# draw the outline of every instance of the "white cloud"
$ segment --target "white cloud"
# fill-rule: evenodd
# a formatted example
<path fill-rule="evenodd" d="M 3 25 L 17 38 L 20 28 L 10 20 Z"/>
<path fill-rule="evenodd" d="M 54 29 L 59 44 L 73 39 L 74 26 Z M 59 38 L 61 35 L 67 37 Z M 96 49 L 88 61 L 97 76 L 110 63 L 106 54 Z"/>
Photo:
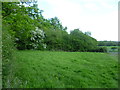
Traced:
<path fill-rule="evenodd" d="M 118 40 L 118 23 L 117 4 L 118 0 L 114 1 L 116 0 L 41 0 L 39 1 L 39 5 L 40 5 L 40 2 L 47 5 L 44 5 L 38 6 L 44 9 L 42 10 L 46 11 L 42 14 L 47 18 L 51 18 L 55 16 L 57 16 L 59 18 L 63 25 L 68 27 L 68 32 L 76 28 L 80 28 L 83 32 L 87 31 L 91 31 L 92 32 L 92 36 L 98 40 Z"/>
<path fill-rule="evenodd" d="M 99 10 L 99 7 L 94 3 L 88 3 L 83 6 L 86 8 L 86 9 L 94 11 Z"/>
<path fill-rule="evenodd" d="M 105 15 L 93 16 L 87 18 L 87 20 L 86 18 L 84 22 L 81 22 L 81 29 L 84 30 L 88 30 L 92 32 L 92 36 L 98 40 L 118 40 L 118 20 L 117 16 L 118 18 L 117 13 L 117 11 L 115 11 L 110 13 L 109 13 Z"/>

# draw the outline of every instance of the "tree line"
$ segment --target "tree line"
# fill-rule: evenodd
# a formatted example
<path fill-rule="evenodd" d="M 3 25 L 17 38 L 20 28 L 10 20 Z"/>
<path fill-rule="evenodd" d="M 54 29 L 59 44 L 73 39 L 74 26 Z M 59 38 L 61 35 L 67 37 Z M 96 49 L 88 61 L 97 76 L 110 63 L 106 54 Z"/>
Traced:
<path fill-rule="evenodd" d="M 44 50 L 71 51 L 80 51 L 84 52 L 86 51 L 99 52 L 104 52 L 105 50 L 105 48 L 99 48 L 97 47 L 98 43 L 96 39 L 90 36 L 90 33 L 88 32 L 83 33 L 80 29 L 75 29 L 70 32 L 68 35 L 67 28 L 66 26 L 65 28 L 57 17 L 47 19 L 46 20 L 42 14 L 43 10 L 39 10 L 38 7 L 37 3 L 33 3 L 13 2 L 3 2 L 2 5 L 2 19 L 3 27 L 8 27 L 8 29 L 7 30 L 12 37 L 14 44 L 17 48 L 17 49 L 22 50 Z"/>
<path fill-rule="evenodd" d="M 98 41 L 98 46 L 119 46 L 120 44 L 120 42 L 116 41 Z"/>

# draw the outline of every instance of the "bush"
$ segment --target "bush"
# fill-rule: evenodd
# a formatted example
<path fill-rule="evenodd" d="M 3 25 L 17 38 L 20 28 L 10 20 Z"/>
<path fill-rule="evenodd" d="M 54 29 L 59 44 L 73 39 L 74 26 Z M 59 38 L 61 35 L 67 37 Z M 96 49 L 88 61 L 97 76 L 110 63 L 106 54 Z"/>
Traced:
<path fill-rule="evenodd" d="M 118 48 L 116 47 L 111 47 L 111 49 L 115 50 L 116 49 Z"/>
<path fill-rule="evenodd" d="M 98 47 L 89 51 L 93 52 L 107 52 L 107 48 L 105 47 Z"/>
<path fill-rule="evenodd" d="M 11 64 L 13 63 L 14 55 L 15 48 L 14 45 L 12 38 L 8 31 L 8 29 L 10 28 L 6 27 L 6 25 L 3 25 L 2 30 L 2 65 L 3 73 L 2 71 L 3 77 L 3 87 L 6 85 L 4 85 L 7 81 L 6 82 L 7 78 L 7 77 L 10 73 Z"/>

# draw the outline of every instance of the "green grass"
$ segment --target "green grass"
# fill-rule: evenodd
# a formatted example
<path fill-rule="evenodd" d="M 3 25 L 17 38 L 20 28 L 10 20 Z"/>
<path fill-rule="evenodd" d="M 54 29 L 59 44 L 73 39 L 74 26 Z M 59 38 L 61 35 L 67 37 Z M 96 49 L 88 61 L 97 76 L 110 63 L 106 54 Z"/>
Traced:
<path fill-rule="evenodd" d="M 13 62 L 13 69 L 14 67 L 12 74 L 9 74 L 9 79 L 6 83 L 6 87 L 10 87 L 15 88 L 15 87 L 20 88 L 117 88 L 118 86 L 118 74 L 117 76 L 118 71 L 117 70 L 118 66 L 117 62 L 118 62 L 116 57 L 110 56 L 109 54 L 103 53 L 82 52 L 59 52 L 41 51 L 18 51 L 17 53 L 16 51 L 17 59 L 17 60 Z"/>

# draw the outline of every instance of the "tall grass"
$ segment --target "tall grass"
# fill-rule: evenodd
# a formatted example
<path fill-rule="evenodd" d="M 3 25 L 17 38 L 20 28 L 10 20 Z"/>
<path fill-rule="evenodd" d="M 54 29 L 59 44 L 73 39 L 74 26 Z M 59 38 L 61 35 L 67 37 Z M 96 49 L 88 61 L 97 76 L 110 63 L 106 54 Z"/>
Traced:
<path fill-rule="evenodd" d="M 83 52 L 58 52 L 40 51 L 36 51 L 32 50 L 34 51 L 20 51 L 16 52 L 17 58 L 17 59 L 14 64 L 15 71 L 14 76 L 14 80 L 11 82 L 10 87 L 19 88 L 117 88 L 118 86 L 118 69 L 117 58 L 105 53 L 101 53 Z"/>

